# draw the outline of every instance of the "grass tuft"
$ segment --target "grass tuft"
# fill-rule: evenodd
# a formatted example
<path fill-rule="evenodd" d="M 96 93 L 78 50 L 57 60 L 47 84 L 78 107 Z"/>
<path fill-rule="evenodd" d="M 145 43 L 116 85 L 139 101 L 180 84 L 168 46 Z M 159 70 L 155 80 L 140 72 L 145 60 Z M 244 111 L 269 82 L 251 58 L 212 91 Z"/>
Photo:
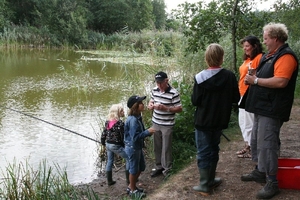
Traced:
<path fill-rule="evenodd" d="M 6 167 L 6 171 L 2 172 L 4 177 L 0 183 L 0 199 L 21 200 L 29 199 L 32 200 L 39 200 L 46 199 L 50 200 L 65 199 L 99 199 L 96 193 L 92 189 L 88 188 L 83 192 L 74 186 L 69 183 L 67 173 L 65 169 L 61 169 L 59 165 L 55 165 L 54 168 L 48 165 L 46 160 L 43 160 L 39 165 L 39 169 L 35 170 L 26 162 L 25 164 L 21 163 L 17 164 L 16 161 Z"/>

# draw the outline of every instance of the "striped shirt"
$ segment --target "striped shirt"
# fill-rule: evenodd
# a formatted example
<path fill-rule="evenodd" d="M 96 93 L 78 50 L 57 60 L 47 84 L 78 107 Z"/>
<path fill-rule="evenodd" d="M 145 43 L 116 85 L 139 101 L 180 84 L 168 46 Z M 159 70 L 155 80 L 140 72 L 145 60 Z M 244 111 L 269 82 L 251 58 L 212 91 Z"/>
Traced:
<path fill-rule="evenodd" d="M 158 87 L 153 88 L 153 89 L 151 93 L 151 99 L 154 103 L 155 104 L 163 104 L 167 106 L 168 107 L 174 107 L 181 106 L 180 97 L 178 91 L 170 86 L 165 90 L 167 91 L 163 92 L 162 93 Z M 152 122 L 159 125 L 169 126 L 173 126 L 175 123 L 175 113 L 159 110 L 154 109 L 152 118 Z"/>

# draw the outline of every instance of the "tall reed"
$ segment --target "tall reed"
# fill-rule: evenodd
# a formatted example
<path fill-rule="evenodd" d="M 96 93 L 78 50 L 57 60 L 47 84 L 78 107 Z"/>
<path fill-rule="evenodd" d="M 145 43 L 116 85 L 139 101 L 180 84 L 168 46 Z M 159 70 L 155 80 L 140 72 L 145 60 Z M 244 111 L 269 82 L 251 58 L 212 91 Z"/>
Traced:
<path fill-rule="evenodd" d="M 99 199 L 97 195 L 89 188 L 85 189 L 83 192 L 74 186 L 69 183 L 67 174 L 66 170 L 61 168 L 56 163 L 53 167 L 48 165 L 46 160 L 44 160 L 39 164 L 39 168 L 36 170 L 31 167 L 26 160 L 26 164 L 20 163 L 16 164 L 16 161 L 6 167 L 6 170 L 2 172 L 3 176 L 4 177 L 0 183 L 0 199 L 19 200 L 42 200 L 46 199 L 50 200 L 65 199 Z"/>

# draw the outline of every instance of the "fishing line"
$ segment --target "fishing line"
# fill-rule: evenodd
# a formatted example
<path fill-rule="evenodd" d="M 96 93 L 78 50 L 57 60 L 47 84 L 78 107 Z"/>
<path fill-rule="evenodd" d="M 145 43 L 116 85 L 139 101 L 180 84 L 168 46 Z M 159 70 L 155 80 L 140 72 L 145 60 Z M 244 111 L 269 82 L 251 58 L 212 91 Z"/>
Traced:
<path fill-rule="evenodd" d="M 71 130 L 55 124 L 44 120 L 34 116 L 20 111 L 10 108 L 0 105 L 0 106 L 4 108 L 18 113 L 32 118 L 43 122 L 54 126 L 67 131 L 77 135 L 93 141 L 98 143 L 102 143 L 99 141 L 89 137 L 76 132 Z"/>

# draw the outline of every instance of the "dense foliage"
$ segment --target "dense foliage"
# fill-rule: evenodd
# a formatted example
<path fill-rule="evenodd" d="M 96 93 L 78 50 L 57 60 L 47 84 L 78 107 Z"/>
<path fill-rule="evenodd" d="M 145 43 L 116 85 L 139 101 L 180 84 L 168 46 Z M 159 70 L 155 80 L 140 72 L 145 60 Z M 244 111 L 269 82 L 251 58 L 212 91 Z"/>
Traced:
<path fill-rule="evenodd" d="M 184 3 L 171 13 L 166 13 L 164 0 L 91 0 L 9 0 L 0 0 L 0 44 L 7 46 L 16 44 L 29 45 L 33 47 L 61 47 L 110 49 L 117 44 L 124 44 L 124 40 L 119 40 L 121 34 L 123 38 L 131 34 L 140 33 L 144 30 L 152 30 L 157 31 L 170 30 L 183 33 L 188 40 L 186 49 L 187 53 L 202 50 L 210 43 L 215 42 L 219 43 L 230 35 L 231 47 L 228 52 L 231 56 L 231 69 L 236 71 L 239 61 L 237 49 L 240 39 L 250 34 L 262 37 L 262 27 L 267 23 L 272 21 L 285 23 L 288 27 L 290 37 L 289 42 L 292 48 L 299 54 L 299 19 L 294 17 L 298 14 L 300 7 L 299 0 L 277 0 L 268 10 L 257 10 L 258 6 L 263 0 L 216 0 L 208 1 L 200 0 L 196 3 Z M 148 41 L 143 41 L 135 39 L 131 41 L 127 40 L 128 44 L 132 46 L 131 50 L 141 52 L 145 44 L 148 45 Z M 164 46 L 169 49 L 165 55 L 173 55 L 172 51 L 174 47 L 170 43 Z"/>
<path fill-rule="evenodd" d="M 183 3 L 176 13 L 176 17 L 181 20 L 187 27 L 183 32 L 189 39 L 188 51 L 196 52 L 206 48 L 207 44 L 216 42 L 219 43 L 226 35 L 231 34 L 232 50 L 233 55 L 232 60 L 234 71 L 237 71 L 236 62 L 237 64 L 236 49 L 239 40 L 247 35 L 255 35 L 261 38 L 261 30 L 264 25 L 272 19 L 271 16 L 273 13 L 269 11 L 259 11 L 255 9 L 255 0 L 215 0 L 208 3 L 202 0 L 197 3 Z"/>
<path fill-rule="evenodd" d="M 29 35 L 36 35 L 40 40 L 38 45 L 53 45 L 57 46 L 70 45 L 77 45 L 78 47 L 89 48 L 87 40 L 92 40 L 90 32 L 103 33 L 107 35 L 117 32 L 125 28 L 130 31 L 140 31 L 144 29 L 160 29 L 164 28 L 165 20 L 166 17 L 164 0 L 115 0 L 113 1 L 107 0 L 20 0 L 0 0 L 0 33 L 11 32 L 16 29 L 20 30 L 23 25 L 27 30 L 31 30 Z M 28 42 L 24 32 L 25 38 L 20 37 L 17 42 Z M 8 39 L 2 37 L 3 40 Z"/>
<path fill-rule="evenodd" d="M 95 48 L 112 46 L 118 41 L 114 41 L 114 34 L 126 34 L 134 32 L 139 32 L 143 30 L 170 30 L 182 32 L 188 40 L 188 46 L 186 50 L 196 52 L 204 48 L 208 43 L 219 42 L 229 34 L 231 35 L 232 55 L 232 62 L 233 68 L 236 72 L 237 66 L 236 49 L 239 43 L 238 41 L 246 35 L 252 34 L 261 37 L 261 29 L 263 25 L 271 21 L 286 23 L 290 31 L 290 38 L 296 40 L 299 36 L 299 19 L 294 17 L 298 14 L 300 7 L 299 0 L 286 0 L 288 1 L 277 0 L 268 10 L 257 10 L 259 3 L 266 0 L 216 0 L 208 1 L 200 0 L 196 3 L 185 3 L 180 6 L 172 13 L 166 13 L 166 6 L 164 0 L 73 0 L 0 0 L 0 42 L 5 45 L 18 44 L 29 44 L 32 46 L 51 46 L 85 48 Z"/>

